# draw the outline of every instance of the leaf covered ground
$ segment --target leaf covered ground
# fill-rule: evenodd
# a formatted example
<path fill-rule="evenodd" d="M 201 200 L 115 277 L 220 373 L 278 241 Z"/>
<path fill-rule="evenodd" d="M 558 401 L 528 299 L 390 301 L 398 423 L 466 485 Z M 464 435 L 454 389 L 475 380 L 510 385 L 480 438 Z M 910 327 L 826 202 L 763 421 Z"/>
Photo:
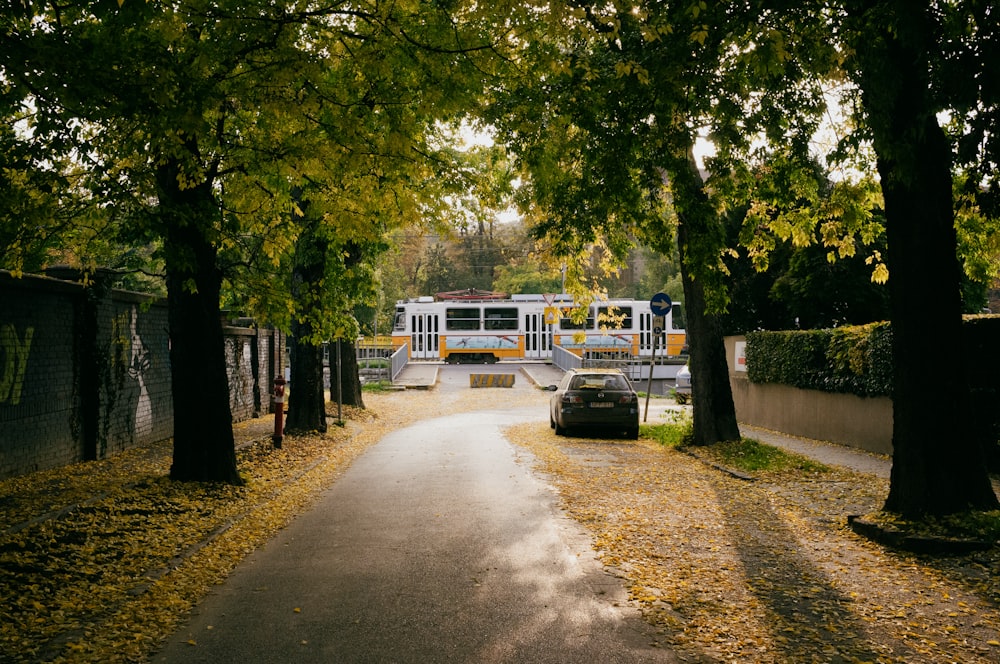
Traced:
<path fill-rule="evenodd" d="M 391 431 L 428 416 L 496 406 L 496 391 L 478 390 L 452 393 L 413 391 L 365 395 L 367 410 L 345 409 L 343 427 L 333 424 L 326 435 L 286 436 L 280 451 L 270 444 L 273 421 L 270 417 L 236 425 L 239 469 L 247 484 L 241 487 L 169 481 L 170 442 L 130 451 L 99 462 L 83 463 L 0 481 L 0 662 L 143 662 L 177 626 L 191 607 L 250 553 L 301 512 L 369 446 Z M 539 403 L 537 391 L 520 389 L 504 399 L 512 406 Z"/>
<path fill-rule="evenodd" d="M 685 662 L 878 662 L 883 663 L 1000 662 L 1000 553 L 999 549 L 957 557 L 922 557 L 888 550 L 857 536 L 847 527 L 846 516 L 879 510 L 888 488 L 884 480 L 840 470 L 791 470 L 757 475 L 753 481 L 735 478 L 687 454 L 644 440 L 633 443 L 601 438 L 559 438 L 544 423 L 515 426 L 508 435 L 531 452 L 539 469 L 558 487 L 565 509 L 592 532 L 603 563 L 623 579 L 648 620 L 659 626 L 663 646 L 675 649 Z"/>
<path fill-rule="evenodd" d="M 690 662 L 1000 662 L 1000 554 L 997 550 L 953 558 L 929 558 L 891 552 L 858 537 L 845 527 L 845 516 L 877 510 L 887 488 L 877 480 L 840 471 L 774 473 L 750 482 L 738 480 L 690 456 L 650 442 L 556 437 L 545 421 L 546 392 L 516 389 L 366 394 L 367 411 L 347 410 L 345 427 L 332 426 L 326 436 L 286 437 L 282 451 L 269 446 L 269 419 L 238 426 L 237 439 L 265 441 L 243 447 L 238 456 L 246 487 L 169 482 L 169 443 L 130 452 L 105 460 L 0 481 L 0 662 L 144 662 L 193 605 L 245 557 L 298 514 L 362 452 L 388 432 L 424 417 L 464 411 L 528 405 L 539 409 L 539 422 L 511 428 L 509 436 L 559 491 L 566 511 L 590 530 L 605 565 L 621 577 L 649 621 L 659 626 L 661 643 Z"/>

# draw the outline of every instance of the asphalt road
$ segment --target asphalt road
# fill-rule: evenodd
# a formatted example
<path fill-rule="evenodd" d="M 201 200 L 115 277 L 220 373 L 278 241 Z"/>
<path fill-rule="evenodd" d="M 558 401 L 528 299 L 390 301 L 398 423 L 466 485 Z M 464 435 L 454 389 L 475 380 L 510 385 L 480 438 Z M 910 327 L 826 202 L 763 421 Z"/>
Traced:
<path fill-rule="evenodd" d="M 310 510 L 242 563 L 227 582 L 213 591 L 153 661 L 175 663 L 340 662 L 675 662 L 672 653 L 651 646 L 650 629 L 628 605 L 622 582 L 604 572 L 583 529 L 559 512 L 553 490 L 517 459 L 517 450 L 503 438 L 500 427 L 518 419 L 539 418 L 535 410 L 476 412 L 427 420 L 388 435 L 356 461 Z"/>

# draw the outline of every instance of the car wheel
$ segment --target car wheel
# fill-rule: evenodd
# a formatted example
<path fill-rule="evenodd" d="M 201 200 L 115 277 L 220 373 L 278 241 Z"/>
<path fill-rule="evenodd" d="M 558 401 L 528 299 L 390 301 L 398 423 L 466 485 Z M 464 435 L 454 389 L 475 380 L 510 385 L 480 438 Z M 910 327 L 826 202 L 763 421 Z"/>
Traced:
<path fill-rule="evenodd" d="M 633 440 L 637 440 L 639 437 L 639 427 L 634 427 L 630 428 L 626 431 L 626 437 Z"/>
<path fill-rule="evenodd" d="M 556 424 L 554 420 L 550 414 L 550 428 L 554 429 L 556 428 Z"/>
<path fill-rule="evenodd" d="M 563 436 L 567 434 L 567 429 L 561 425 L 556 421 L 554 425 L 555 432 L 557 436 Z"/>

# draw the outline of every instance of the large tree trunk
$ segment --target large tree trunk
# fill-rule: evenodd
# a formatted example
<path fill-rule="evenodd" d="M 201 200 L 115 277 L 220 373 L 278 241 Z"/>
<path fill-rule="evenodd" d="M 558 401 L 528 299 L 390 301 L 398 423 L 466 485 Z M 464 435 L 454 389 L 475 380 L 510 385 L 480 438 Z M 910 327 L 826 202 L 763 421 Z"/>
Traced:
<path fill-rule="evenodd" d="M 336 344 L 340 344 L 340 361 L 339 365 L 340 375 L 339 390 L 340 401 L 343 405 L 361 408 L 366 408 L 363 402 L 359 370 L 357 362 L 355 345 L 352 341 L 339 340 L 331 346 L 331 355 L 330 359 L 331 367 L 331 383 L 330 387 L 331 401 L 338 403 L 338 385 L 336 373 L 337 369 L 336 358 Z"/>
<path fill-rule="evenodd" d="M 171 478 L 184 481 L 214 481 L 242 484 L 237 468 L 220 308 L 221 273 L 218 267 L 216 248 L 206 235 L 217 212 L 209 184 L 183 189 L 178 184 L 178 170 L 172 162 L 158 169 L 159 199 L 166 259 L 172 392 L 174 413 L 174 439 Z"/>
<path fill-rule="evenodd" d="M 704 190 L 702 180 L 692 153 L 689 147 L 686 159 L 678 161 L 678 166 L 671 175 L 674 200 L 678 216 L 678 244 L 686 309 L 686 328 L 692 378 L 693 444 L 706 445 L 718 442 L 741 439 L 736 417 L 720 316 L 710 312 L 703 283 L 696 270 L 692 270 L 694 263 L 691 255 L 696 234 L 701 233 L 705 237 L 718 234 L 709 229 L 715 223 L 721 233 L 721 223 Z"/>
<path fill-rule="evenodd" d="M 867 27 L 868 33 L 859 32 L 858 51 L 865 108 L 873 134 L 885 203 L 887 228 L 890 305 L 893 336 L 893 466 L 886 510 L 909 516 L 952 513 L 969 509 L 994 509 L 999 505 L 991 486 L 982 450 L 965 426 L 973 415 L 967 411 L 969 393 L 962 361 L 948 362 L 948 370 L 934 373 L 933 389 L 929 388 L 928 361 L 943 351 L 957 351 L 962 345 L 960 276 L 952 202 L 950 146 L 937 121 L 929 95 L 929 64 L 926 50 L 932 39 L 927 7 L 914 6 L 911 0 L 866 3 L 870 13 L 855 9 L 858 24 Z M 896 24 L 884 24 L 890 15 Z"/>
<path fill-rule="evenodd" d="M 685 300 L 690 369 L 693 377 L 691 398 L 693 411 L 692 432 L 692 444 L 701 445 L 740 439 L 740 434 L 736 418 L 721 323 L 718 315 L 706 313 L 706 305 L 703 288 L 699 280 L 690 278 L 686 269 L 681 266 Z M 678 229 L 679 238 L 686 234 L 683 221 Z M 679 239 L 679 244 L 683 247 L 685 242 Z"/>
<path fill-rule="evenodd" d="M 288 431 L 327 431 L 323 374 L 323 355 L 321 342 L 314 338 L 312 321 L 322 315 L 321 310 L 324 300 L 322 286 L 326 271 L 327 251 L 327 242 L 319 238 L 308 226 L 297 241 L 291 289 L 296 309 L 292 324 L 291 368 L 291 388 L 288 417 L 286 424 Z M 302 209 L 308 210 L 307 203 L 301 203 Z"/>
<path fill-rule="evenodd" d="M 286 423 L 286 429 L 291 432 L 313 431 L 322 433 L 327 431 L 323 374 L 323 348 L 308 341 L 303 324 L 294 324 L 290 340 L 291 360 L 291 386 Z"/>

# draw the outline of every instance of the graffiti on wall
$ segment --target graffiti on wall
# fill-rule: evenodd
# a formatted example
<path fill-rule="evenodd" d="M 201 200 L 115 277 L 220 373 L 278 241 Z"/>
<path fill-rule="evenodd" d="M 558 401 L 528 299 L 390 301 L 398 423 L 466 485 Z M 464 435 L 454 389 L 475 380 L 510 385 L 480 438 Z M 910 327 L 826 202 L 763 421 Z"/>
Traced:
<path fill-rule="evenodd" d="M 12 324 L 1 324 L 0 329 L 0 405 L 19 405 L 34 331 L 33 327 L 25 328 L 23 334 L 19 334 L 17 328 Z"/>
<path fill-rule="evenodd" d="M 136 307 L 132 307 L 128 312 L 121 313 L 112 319 L 113 332 L 112 337 L 113 345 L 111 359 L 115 374 L 133 381 L 138 390 L 132 421 L 135 433 L 140 438 L 148 433 L 152 426 L 152 407 L 145 377 L 151 366 L 151 352 L 137 331 L 138 312 Z"/>

